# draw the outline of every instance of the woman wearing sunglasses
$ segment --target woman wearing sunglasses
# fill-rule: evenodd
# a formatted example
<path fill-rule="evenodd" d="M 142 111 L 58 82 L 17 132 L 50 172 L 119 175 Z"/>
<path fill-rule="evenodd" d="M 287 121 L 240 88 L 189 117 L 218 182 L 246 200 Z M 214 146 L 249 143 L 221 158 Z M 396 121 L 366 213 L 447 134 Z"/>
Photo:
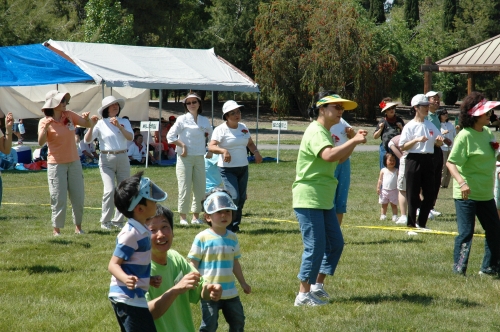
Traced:
<path fill-rule="evenodd" d="M 313 106 L 309 112 L 309 116 L 316 119 L 308 127 L 304 133 L 299 150 L 296 167 L 296 179 L 292 186 L 293 202 L 293 208 L 299 223 L 304 249 L 298 278 L 300 282 L 299 293 L 295 300 L 294 306 L 316 306 L 328 304 L 329 295 L 324 289 L 324 283 L 327 275 L 333 276 L 345 245 L 334 207 L 334 197 L 338 181 L 334 175 L 337 165 L 345 161 L 350 156 L 356 145 L 366 142 L 367 131 L 360 130 L 344 144 L 336 147 L 329 129 L 341 121 L 344 110 L 352 110 L 357 107 L 357 103 L 343 98 L 328 91 L 317 93 Z"/>
<path fill-rule="evenodd" d="M 242 217 L 242 212 L 247 194 L 246 194 L 248 179 L 248 169 L 247 148 L 254 154 L 256 163 L 262 163 L 262 157 L 252 139 L 249 131 L 245 124 L 241 123 L 241 109 L 242 105 L 237 104 L 234 100 L 229 100 L 223 104 L 223 115 L 222 117 L 225 122 L 215 128 L 209 147 L 209 151 L 219 155 L 218 166 L 225 189 L 229 192 L 238 209 L 233 215 L 231 225 L 228 225 L 227 229 L 234 232 L 238 232 Z"/>
<path fill-rule="evenodd" d="M 180 216 L 180 225 L 189 225 L 186 219 L 190 209 L 193 214 L 191 224 L 204 224 L 198 217 L 201 210 L 201 202 L 204 198 L 206 182 L 204 156 L 206 152 L 206 142 L 210 139 L 213 130 L 208 118 L 201 115 L 203 110 L 201 96 L 191 91 L 181 102 L 184 104 L 185 114 L 178 117 L 175 123 L 169 131 L 166 137 L 169 144 L 175 144 L 177 153 L 176 174 L 178 182 L 178 209 Z"/>
<path fill-rule="evenodd" d="M 479 274 L 485 274 L 498 275 L 500 266 L 500 223 L 493 192 L 495 168 L 498 152 L 498 144 L 493 134 L 487 126 L 493 108 L 499 106 L 500 102 L 486 100 L 481 92 L 473 92 L 462 100 L 460 108 L 459 124 L 462 129 L 455 138 L 454 144 L 446 164 L 451 174 L 455 180 L 453 186 L 453 196 L 455 203 L 458 231 L 458 235 L 455 239 L 453 272 L 464 275 L 466 274 L 475 226 L 475 218 L 476 216 L 485 231 L 485 253 Z"/>
<path fill-rule="evenodd" d="M 48 147 L 47 170 L 49 189 L 51 201 L 53 236 L 60 236 L 60 228 L 64 228 L 68 193 L 70 197 L 76 234 L 83 234 L 81 227 L 83 217 L 84 197 L 84 184 L 81 164 L 75 142 L 75 129 L 77 125 L 83 127 L 90 127 L 89 112 L 84 112 L 81 116 L 71 111 L 65 110 L 71 97 L 69 93 L 62 93 L 56 90 L 51 90 L 46 95 L 46 101 L 41 110 L 46 115 L 38 123 L 38 144 L 42 147 L 46 142 Z"/>

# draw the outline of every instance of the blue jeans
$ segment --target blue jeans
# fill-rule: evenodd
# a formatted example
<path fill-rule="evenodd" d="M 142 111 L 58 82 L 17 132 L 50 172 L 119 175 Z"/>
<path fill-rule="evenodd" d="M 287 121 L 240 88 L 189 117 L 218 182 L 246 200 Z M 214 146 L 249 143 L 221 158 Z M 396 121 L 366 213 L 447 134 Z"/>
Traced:
<path fill-rule="evenodd" d="M 219 310 L 222 310 L 225 319 L 229 326 L 229 331 L 232 332 L 244 331 L 245 319 L 242 304 L 238 295 L 237 297 L 229 299 L 222 299 L 218 301 L 211 301 L 201 300 L 202 320 L 199 330 L 201 332 L 207 332 L 216 331 L 218 327 Z"/>
<path fill-rule="evenodd" d="M 154 322 L 153 318 L 148 308 L 144 308 L 132 306 L 123 303 L 115 302 L 111 301 L 114 311 L 122 332 L 150 332 L 148 331 L 157 332 Z"/>
<path fill-rule="evenodd" d="M 383 142 L 381 142 L 379 148 L 379 163 L 380 169 L 384 168 L 385 167 L 383 163 L 384 157 L 386 153 L 386 150 L 384 146 Z"/>
<path fill-rule="evenodd" d="M 350 157 L 344 162 L 337 165 L 334 175 L 338 182 L 335 194 L 334 203 L 334 207 L 337 213 L 344 214 L 347 210 L 347 205 L 348 195 L 350 184 L 351 167 L 350 162 Z"/>
<path fill-rule="evenodd" d="M 479 201 L 455 199 L 458 230 L 459 235 L 455 238 L 453 271 L 462 274 L 466 273 L 475 225 L 475 217 L 476 215 L 484 230 L 486 238 L 485 243 L 485 253 L 480 271 L 486 271 L 490 268 L 495 270 L 499 268 L 500 250 L 500 223 L 494 199 L 487 201 Z"/>
<path fill-rule="evenodd" d="M 241 223 L 242 215 L 242 210 L 244 206 L 246 198 L 246 194 L 248 178 L 248 166 L 243 166 L 241 167 L 219 167 L 220 172 L 223 183 L 225 188 L 230 194 L 235 204 L 238 208 L 237 212 L 233 212 L 232 224 L 226 228 L 233 231 L 239 231 L 239 224 Z"/>
<path fill-rule="evenodd" d="M 296 216 L 299 222 L 304 248 L 300 270 L 298 276 L 299 280 L 311 284 L 315 284 L 319 273 L 329 275 L 333 275 L 335 271 L 343 250 L 344 242 L 342 234 L 336 214 L 335 208 L 328 210 L 305 208 L 294 208 Z"/>

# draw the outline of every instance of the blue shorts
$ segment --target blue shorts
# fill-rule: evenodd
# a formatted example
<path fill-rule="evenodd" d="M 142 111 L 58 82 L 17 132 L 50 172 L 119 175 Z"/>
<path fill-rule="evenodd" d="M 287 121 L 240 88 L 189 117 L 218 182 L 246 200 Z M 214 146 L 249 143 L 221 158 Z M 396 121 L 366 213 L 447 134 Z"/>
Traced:
<path fill-rule="evenodd" d="M 13 126 L 13 132 L 19 132 L 19 123 L 14 123 Z"/>
<path fill-rule="evenodd" d="M 351 173 L 350 158 L 343 163 L 338 165 L 337 166 L 334 175 L 338 180 L 338 184 L 336 190 L 334 201 L 334 206 L 337 214 L 343 214 L 347 212 L 347 207 L 348 193 L 350 185 L 350 177 Z"/>

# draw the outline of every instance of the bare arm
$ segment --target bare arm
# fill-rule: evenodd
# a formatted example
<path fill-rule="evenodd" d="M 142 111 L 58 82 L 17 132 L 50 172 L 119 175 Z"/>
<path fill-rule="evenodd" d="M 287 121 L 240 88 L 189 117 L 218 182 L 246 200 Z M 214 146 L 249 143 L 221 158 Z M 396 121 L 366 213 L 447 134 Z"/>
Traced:
<path fill-rule="evenodd" d="M 5 119 L 5 123 L 6 129 L 5 134 L 0 141 L 0 152 L 1 152 L 7 155 L 10 154 L 11 150 L 12 142 L 12 135 L 13 117 L 12 113 L 8 113 Z"/>
<path fill-rule="evenodd" d="M 377 130 L 374 132 L 373 137 L 375 139 L 379 138 L 381 135 L 383 131 L 384 127 L 384 123 L 382 121 L 378 126 Z"/>
<path fill-rule="evenodd" d="M 467 183 L 460 174 L 458 170 L 457 166 L 449 161 L 447 161 L 446 164 L 450 173 L 457 182 L 459 184 L 462 196 L 462 199 L 467 200 L 470 193 L 470 189 Z"/>
<path fill-rule="evenodd" d="M 380 195 L 381 191 L 381 189 L 380 189 L 382 185 L 383 179 L 383 172 L 381 169 L 379 176 L 379 178 L 377 184 L 377 194 Z"/>
<path fill-rule="evenodd" d="M 428 138 L 424 136 L 419 136 L 421 137 L 417 137 L 410 141 L 404 143 L 403 146 L 399 146 L 401 147 L 401 150 L 405 151 L 411 149 L 416 143 L 421 142 L 425 142 L 429 139 Z"/>
<path fill-rule="evenodd" d="M 38 129 L 38 145 L 43 146 L 47 141 L 48 130 L 50 125 L 54 120 L 53 118 L 49 117 L 50 118 L 45 118 L 41 120 L 40 121 Z"/>
<path fill-rule="evenodd" d="M 345 161 L 352 153 L 356 145 L 366 142 L 366 137 L 367 132 L 364 130 L 358 130 L 358 133 L 351 139 L 345 143 L 337 147 L 328 146 L 323 149 L 320 153 L 320 157 L 324 160 L 330 162 L 341 161 Z"/>
<path fill-rule="evenodd" d="M 85 112 L 81 114 L 81 115 L 78 119 L 76 124 L 80 126 L 80 127 L 84 127 L 88 128 L 92 125 L 91 124 L 89 117 L 90 112 Z"/>
<path fill-rule="evenodd" d="M 234 259 L 234 261 L 233 272 L 238 281 L 246 294 L 250 294 L 251 293 L 251 289 L 250 285 L 247 284 L 243 275 L 242 269 L 238 259 Z"/>
<path fill-rule="evenodd" d="M 392 150 L 394 154 L 400 159 L 401 159 L 403 155 L 396 145 L 394 144 L 390 146 L 391 152 Z"/>
<path fill-rule="evenodd" d="M 205 299 L 203 300 L 208 300 L 217 301 L 219 300 L 222 294 L 222 286 L 219 284 L 205 284 L 203 287 L 201 294 L 201 298 Z"/>
<path fill-rule="evenodd" d="M 262 162 L 262 156 L 261 156 L 259 151 L 251 138 L 250 138 L 248 142 L 247 146 L 252 153 L 253 153 L 255 157 L 255 161 L 257 164 Z"/>
<path fill-rule="evenodd" d="M 208 147 L 209 151 L 216 154 L 222 154 L 224 162 L 228 162 L 228 164 L 231 160 L 231 156 L 227 149 L 222 148 L 219 146 L 219 142 L 215 140 L 211 140 Z"/>
<path fill-rule="evenodd" d="M 113 255 L 108 265 L 108 271 L 117 279 L 123 283 L 126 284 L 127 288 L 133 290 L 135 287 L 139 279 L 135 276 L 126 274 L 121 267 L 122 264 L 124 260 L 123 259 Z"/>

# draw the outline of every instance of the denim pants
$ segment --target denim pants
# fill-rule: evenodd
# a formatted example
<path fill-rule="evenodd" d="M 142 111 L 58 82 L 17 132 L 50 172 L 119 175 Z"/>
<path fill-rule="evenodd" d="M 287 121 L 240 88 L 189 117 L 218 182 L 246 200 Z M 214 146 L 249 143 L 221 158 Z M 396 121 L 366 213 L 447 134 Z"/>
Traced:
<path fill-rule="evenodd" d="M 494 199 L 487 201 L 480 201 L 455 199 L 455 203 L 457 220 L 458 231 L 459 235 L 455 238 L 453 271 L 457 273 L 465 274 L 466 272 L 473 238 L 476 215 L 485 232 L 485 253 L 480 271 L 486 271 L 490 268 L 497 269 L 499 264 L 500 254 L 500 223 Z"/>
<path fill-rule="evenodd" d="M 154 322 L 153 318 L 148 308 L 137 307 L 128 305 L 123 303 L 111 301 L 114 311 L 122 332 L 157 332 Z"/>
<path fill-rule="evenodd" d="M 337 165 L 334 175 L 338 182 L 335 194 L 334 205 L 336 212 L 342 214 L 346 213 L 347 209 L 348 191 L 349 193 L 351 171 L 350 158 L 342 163 Z"/>
<path fill-rule="evenodd" d="M 130 165 L 128 161 L 128 157 L 126 153 L 122 153 L 120 154 L 100 154 L 99 165 L 102 180 L 104 187 L 101 218 L 100 222 L 104 223 L 112 221 L 115 222 L 124 222 L 124 217 L 117 209 L 115 212 L 114 197 L 115 187 L 124 180 L 130 177 Z"/>
<path fill-rule="evenodd" d="M 218 327 L 219 310 L 222 310 L 225 319 L 229 326 L 229 332 L 235 332 L 244 331 L 245 319 L 242 305 L 239 296 L 229 299 L 222 299 L 218 301 L 205 300 L 201 300 L 202 320 L 199 330 L 201 332 L 209 332 L 216 331 Z"/>
<path fill-rule="evenodd" d="M 319 273 L 329 275 L 333 275 L 335 271 L 343 250 L 344 244 L 343 236 L 337 218 L 335 209 L 326 210 L 307 208 L 294 208 L 296 216 L 299 222 L 304 248 L 298 279 L 303 282 L 307 282 L 310 284 L 315 284 Z"/>
<path fill-rule="evenodd" d="M 228 226 L 228 230 L 237 230 L 242 218 L 242 211 L 246 200 L 246 196 L 248 177 L 248 166 L 243 166 L 241 167 L 219 167 L 219 169 L 224 186 L 224 187 L 230 194 L 235 204 L 238 208 L 237 212 L 233 212 L 233 218 L 232 229 Z"/>
<path fill-rule="evenodd" d="M 52 220 L 52 226 L 56 228 L 63 228 L 65 221 L 67 205 L 67 198 L 69 193 L 72 208 L 73 222 L 76 225 L 81 225 L 83 217 L 84 203 L 84 184 L 82 167 L 80 159 L 70 163 L 56 164 L 47 164 L 47 172 L 50 196 L 51 200 Z"/>
<path fill-rule="evenodd" d="M 178 209 L 180 214 L 188 214 L 191 204 L 191 212 L 198 213 L 202 211 L 202 202 L 204 198 L 206 184 L 204 155 L 189 156 L 183 157 L 179 155 L 177 157 L 176 170 L 176 174 L 178 182 Z"/>
<path fill-rule="evenodd" d="M 386 153 L 386 150 L 384 146 L 383 142 L 381 142 L 379 148 L 379 163 L 380 169 L 381 169 L 385 167 L 383 163 L 384 158 Z"/>

